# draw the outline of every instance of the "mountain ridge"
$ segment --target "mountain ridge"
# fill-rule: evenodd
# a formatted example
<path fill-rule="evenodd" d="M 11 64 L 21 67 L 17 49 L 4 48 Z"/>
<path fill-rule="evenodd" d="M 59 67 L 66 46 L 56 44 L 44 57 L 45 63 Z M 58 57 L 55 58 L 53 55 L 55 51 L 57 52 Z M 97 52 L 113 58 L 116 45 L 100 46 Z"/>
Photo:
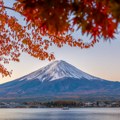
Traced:
<path fill-rule="evenodd" d="M 23 79 L 32 80 L 34 78 L 38 78 L 38 79 L 43 81 L 49 78 L 50 80 L 48 81 L 51 81 L 66 77 L 76 78 L 80 79 L 83 78 L 81 77 L 86 78 L 90 80 L 97 79 L 101 80 L 103 79 L 90 75 L 89 74 L 82 71 L 70 64 L 62 60 L 58 60 L 56 61 L 55 61 L 46 66 L 41 68 L 41 69 L 34 71 L 36 72 L 29 73 L 29 74 L 24 76 L 18 79 L 25 80 Z"/>
<path fill-rule="evenodd" d="M 94 99 L 98 97 L 108 97 L 112 98 L 118 96 L 120 97 L 120 92 L 119 94 L 120 88 L 120 82 L 115 82 L 102 79 L 88 74 L 80 70 L 68 63 L 64 61 L 56 61 L 38 70 L 27 75 L 17 79 L 10 82 L 5 83 L 0 85 L 0 98 L 28 98 L 43 97 L 50 98 L 55 97 L 62 98 L 60 97 L 67 99 L 65 98 L 71 97 L 73 100 L 76 96 L 78 98 L 82 98 L 84 95 L 85 99 L 87 97 L 95 98 Z"/>

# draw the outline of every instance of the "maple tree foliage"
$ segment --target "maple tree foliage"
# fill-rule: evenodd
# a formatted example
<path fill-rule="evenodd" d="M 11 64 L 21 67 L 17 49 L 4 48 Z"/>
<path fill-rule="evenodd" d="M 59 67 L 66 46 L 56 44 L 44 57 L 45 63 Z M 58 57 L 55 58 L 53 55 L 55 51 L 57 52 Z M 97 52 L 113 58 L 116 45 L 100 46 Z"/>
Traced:
<path fill-rule="evenodd" d="M 48 48 L 53 45 L 60 47 L 66 44 L 72 47 L 73 46 L 83 48 L 88 48 L 93 47 L 95 43 L 100 41 L 101 36 L 105 40 L 109 39 L 113 39 L 120 21 L 120 0 L 16 0 L 12 8 L 4 5 L 4 0 L 1 0 L 0 3 L 0 63 L 0 72 L 4 77 L 11 74 L 4 66 L 4 64 L 8 64 L 11 61 L 19 61 L 19 57 L 21 52 L 25 52 L 33 56 L 42 60 L 48 59 L 50 60 L 54 59 L 54 55 L 48 52 Z M 86 34 L 91 36 L 91 40 L 87 43 L 81 39 L 77 39 L 73 38 L 72 33 L 78 30 L 81 30 L 82 34 Z M 24 20 L 26 23 L 26 25 L 23 25 L 18 22 L 17 18 L 7 13 L 6 9 L 12 10 L 24 16 Z"/>

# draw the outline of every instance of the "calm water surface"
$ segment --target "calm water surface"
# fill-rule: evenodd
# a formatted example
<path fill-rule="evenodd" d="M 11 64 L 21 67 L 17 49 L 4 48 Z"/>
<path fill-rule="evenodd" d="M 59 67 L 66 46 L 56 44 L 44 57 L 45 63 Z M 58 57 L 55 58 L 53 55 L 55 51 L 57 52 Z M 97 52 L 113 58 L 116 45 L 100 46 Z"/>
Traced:
<path fill-rule="evenodd" d="M 57 109 L 55 108 L 50 109 L 46 108 L 41 108 L 43 109 L 39 108 L 41 109 L 0 109 L 0 120 L 120 120 L 120 108 L 88 108 L 72 109 L 72 108 L 68 110 Z"/>

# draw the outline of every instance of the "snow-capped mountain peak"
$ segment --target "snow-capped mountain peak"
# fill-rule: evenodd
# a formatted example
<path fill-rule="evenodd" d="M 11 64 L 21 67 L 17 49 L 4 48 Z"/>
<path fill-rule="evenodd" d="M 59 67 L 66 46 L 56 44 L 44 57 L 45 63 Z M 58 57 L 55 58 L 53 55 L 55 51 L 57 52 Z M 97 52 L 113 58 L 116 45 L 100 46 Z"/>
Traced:
<path fill-rule="evenodd" d="M 60 61 L 55 61 L 48 65 L 36 71 L 25 76 L 18 80 L 26 80 L 24 79 L 28 80 L 39 79 L 41 81 L 46 81 L 44 80 L 50 81 L 57 80 L 61 78 L 67 78 L 65 77 L 75 78 L 82 79 L 80 78 L 85 78 L 89 80 L 97 79 L 96 78 L 96 77 L 90 75 L 78 69 L 72 65 L 62 60 L 58 60 Z"/>
<path fill-rule="evenodd" d="M 56 100 L 60 99 L 68 100 L 68 98 L 72 100 L 75 99 L 93 99 L 91 100 L 101 99 L 105 97 L 113 98 L 113 100 L 118 96 L 120 95 L 119 90 L 120 92 L 120 82 L 115 82 L 109 81 L 92 76 L 80 70 L 66 62 L 59 60 L 61 61 L 56 61 L 34 72 L 22 77 L 17 79 L 0 85 L 0 99 L 3 100 L 7 99 L 15 100 L 17 97 L 17 100 L 30 100 L 36 100 L 36 98 L 39 100 L 43 100 L 43 101 L 47 99 L 50 100 Z"/>

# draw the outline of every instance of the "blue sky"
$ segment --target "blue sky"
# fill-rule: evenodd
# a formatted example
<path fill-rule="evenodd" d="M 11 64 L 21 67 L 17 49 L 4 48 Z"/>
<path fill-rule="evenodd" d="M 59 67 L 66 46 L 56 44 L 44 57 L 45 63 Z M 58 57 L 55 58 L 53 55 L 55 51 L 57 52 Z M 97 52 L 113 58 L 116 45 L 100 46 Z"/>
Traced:
<path fill-rule="evenodd" d="M 75 66 L 83 71 L 95 76 L 109 80 L 118 81 L 120 81 L 120 34 L 118 34 L 117 36 L 116 34 L 116 39 L 110 41 L 104 42 L 106 41 L 101 40 L 101 42 L 96 44 L 93 48 L 87 49 L 73 48 L 66 46 L 65 46 L 62 48 L 58 48 L 54 46 L 49 50 L 52 51 L 53 51 L 57 60 L 64 60 Z M 20 58 L 20 62 L 18 63 L 12 62 L 8 65 L 5 66 L 10 70 L 12 69 L 13 71 L 13 73 L 11 77 L 6 77 L 4 78 L 0 77 L 0 83 L 3 83 L 8 81 L 13 80 L 36 70 L 50 63 L 49 61 L 41 61 L 30 56 L 26 54 L 22 54 Z M 79 38 L 78 37 L 85 39 L 83 40 L 88 40 L 88 38 L 87 36 L 83 36 L 79 33 L 75 33 L 74 36 L 75 38 Z M 9 7 L 12 3 L 12 0 L 11 1 L 11 3 L 6 0 L 4 0 Z M 10 11 L 8 12 L 11 14 L 15 14 L 14 12 Z M 17 16 L 20 20 L 21 18 L 21 16 L 17 14 Z"/>

